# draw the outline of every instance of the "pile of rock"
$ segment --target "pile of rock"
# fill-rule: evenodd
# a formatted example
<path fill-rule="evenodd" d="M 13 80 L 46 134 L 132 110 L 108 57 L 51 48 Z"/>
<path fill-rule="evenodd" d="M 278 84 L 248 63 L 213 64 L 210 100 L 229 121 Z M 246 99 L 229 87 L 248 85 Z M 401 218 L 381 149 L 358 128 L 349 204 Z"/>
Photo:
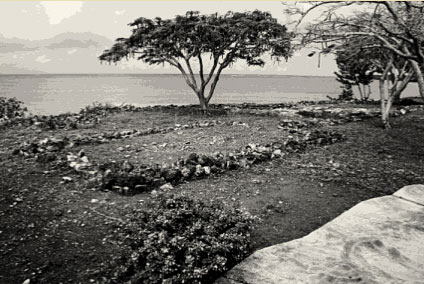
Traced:
<path fill-rule="evenodd" d="M 236 152 L 223 154 L 219 152 L 209 155 L 193 153 L 189 155 L 186 159 L 180 159 L 171 165 L 143 165 L 136 167 L 127 161 L 119 163 L 108 163 L 100 166 L 92 180 L 98 184 L 100 188 L 115 191 L 119 193 L 129 195 L 147 191 L 168 183 L 174 185 L 188 180 L 206 177 L 212 174 L 240 168 L 248 168 L 255 164 L 269 160 L 282 157 L 285 153 L 294 152 L 302 152 L 310 145 L 321 146 L 331 144 L 344 140 L 344 136 L 338 133 L 323 131 L 314 131 L 312 132 L 305 132 L 304 135 L 297 137 L 292 137 L 283 142 L 277 142 L 266 145 L 250 144 Z"/>
<path fill-rule="evenodd" d="M 233 113 L 240 113 L 245 114 L 266 116 L 283 117 L 304 117 L 317 119 L 332 124 L 341 124 L 354 121 L 360 121 L 374 117 L 378 117 L 382 114 L 379 106 L 364 108 L 353 107 L 348 105 L 338 104 L 338 107 L 334 107 L 334 103 L 326 103 L 325 101 L 321 103 L 304 102 L 295 104 L 288 104 L 252 105 L 241 105 L 228 107 L 228 110 Z M 392 110 L 392 115 L 397 116 L 406 114 L 406 113 L 424 109 L 424 105 L 414 105 Z"/>
<path fill-rule="evenodd" d="M 337 119 L 341 120 L 345 122 L 358 121 L 372 117 L 376 117 L 380 115 L 379 109 L 375 108 L 344 108 L 338 107 L 340 108 L 329 107 L 315 106 L 313 107 L 305 107 L 297 111 L 297 115 L 298 114 L 305 117 L 320 118 L 326 119 L 328 118 L 333 119 Z"/>
<path fill-rule="evenodd" d="M 109 115 L 126 111 L 142 111 L 142 108 L 129 105 L 119 106 L 115 106 L 104 104 L 93 104 L 82 109 L 77 113 L 67 113 L 55 115 L 31 115 L 23 117 L 19 117 L 2 123 L 0 121 L 0 125 L 4 127 L 17 126 L 23 126 L 28 127 L 33 126 L 44 130 L 67 129 L 76 129 L 84 125 L 84 127 L 93 126 L 99 123 L 103 117 L 105 117 Z"/>
<path fill-rule="evenodd" d="M 89 136 L 81 136 L 58 138 L 46 138 L 39 141 L 25 142 L 12 152 L 14 155 L 18 154 L 27 157 L 35 157 L 41 161 L 48 162 L 56 159 L 56 155 L 54 154 L 66 148 L 70 148 L 81 145 L 106 143 L 112 140 L 143 136 L 162 133 L 162 134 L 185 129 L 202 128 L 211 127 L 219 125 L 240 126 L 249 127 L 249 125 L 240 121 L 226 121 L 226 122 L 214 120 L 198 122 L 187 124 L 176 124 L 172 127 L 158 128 L 150 128 L 143 130 L 130 130 L 118 131 Z"/>
<path fill-rule="evenodd" d="M 25 142 L 19 146 L 20 147 L 13 151 L 14 156 L 18 154 L 26 157 L 35 157 L 39 155 L 39 154 L 54 153 L 58 152 L 64 149 L 69 146 L 70 142 L 68 138 L 47 138 L 37 141 L 29 142 Z"/>
<path fill-rule="evenodd" d="M 281 120 L 278 125 L 278 128 L 288 131 L 290 133 L 295 133 L 301 131 L 301 130 L 310 126 L 314 124 L 317 124 L 312 121 L 306 121 L 294 120 L 284 119 L 286 120 Z"/>
<path fill-rule="evenodd" d="M 75 154 L 69 152 L 66 157 L 67 162 L 69 167 L 73 168 L 75 171 L 83 173 L 88 173 L 86 174 L 92 175 L 96 174 L 96 172 L 93 168 L 91 163 L 89 162 L 88 158 L 83 150 L 81 150 L 77 155 L 73 155 Z"/>

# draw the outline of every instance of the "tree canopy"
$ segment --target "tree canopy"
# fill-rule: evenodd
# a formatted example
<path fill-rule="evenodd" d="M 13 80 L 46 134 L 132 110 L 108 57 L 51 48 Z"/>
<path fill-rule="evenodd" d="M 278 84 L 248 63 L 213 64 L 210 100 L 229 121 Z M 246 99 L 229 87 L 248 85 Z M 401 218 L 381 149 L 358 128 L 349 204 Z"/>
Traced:
<path fill-rule="evenodd" d="M 390 127 L 389 120 L 389 112 L 393 102 L 403 91 L 411 80 L 417 80 L 420 94 L 424 99 L 424 78 L 423 74 L 424 66 L 424 2 L 402 1 L 318 1 L 314 2 L 295 4 L 287 4 L 286 13 L 299 16 L 294 22 L 299 46 L 321 45 L 321 53 L 335 52 L 340 64 L 347 76 L 359 74 L 364 70 L 364 75 L 373 73 L 378 76 L 383 126 Z M 344 84 L 350 81 L 338 76 Z M 306 21 L 306 17 L 313 17 L 312 21 Z M 362 62 L 354 62 L 353 57 Z"/>
<path fill-rule="evenodd" d="M 196 94 L 203 109 L 206 110 L 221 74 L 222 70 L 238 60 L 244 60 L 249 65 L 263 66 L 266 62 L 260 57 L 268 52 L 272 59 L 288 58 L 291 54 L 291 41 L 293 34 L 287 31 L 286 27 L 280 24 L 269 13 L 256 10 L 252 12 L 229 12 L 224 15 L 213 14 L 209 15 L 202 15 L 197 12 L 190 11 L 183 15 L 179 15 L 172 19 L 165 19 L 157 18 L 153 19 L 139 18 L 129 24 L 133 29 L 130 37 L 117 39 L 115 44 L 109 50 L 105 50 L 98 59 L 109 62 L 117 62 L 125 58 L 135 58 L 149 64 L 169 64 L 177 68 L 182 74 L 187 83 Z M 198 67 L 198 76 L 194 71 L 194 66 Z M 211 81 L 211 85 L 207 93 L 206 88 Z"/>
<path fill-rule="evenodd" d="M 373 72 L 378 71 L 373 63 L 376 54 L 375 50 L 363 50 L 362 47 L 366 43 L 366 39 L 362 38 L 354 39 L 347 40 L 340 45 L 335 52 L 336 57 L 336 61 L 339 71 L 335 73 L 337 81 L 343 84 L 348 90 L 354 85 L 357 85 L 361 100 L 365 100 L 369 98 L 370 92 L 369 84 L 373 81 Z"/>
<path fill-rule="evenodd" d="M 317 1 L 317 2 L 303 3 L 303 5 L 288 5 L 287 13 L 300 15 L 299 25 L 306 17 L 314 15 L 314 21 L 307 25 L 305 30 L 299 32 L 301 44 L 320 43 L 323 49 L 328 51 L 330 41 L 332 46 L 336 46 L 341 42 L 355 38 L 371 38 L 373 43 L 363 49 L 382 48 L 388 53 L 392 53 L 401 58 L 408 61 L 415 74 L 421 95 L 424 99 L 424 78 L 421 70 L 424 69 L 424 2 L 405 1 Z M 356 8 L 355 12 L 346 13 L 346 6 L 351 9 Z"/>

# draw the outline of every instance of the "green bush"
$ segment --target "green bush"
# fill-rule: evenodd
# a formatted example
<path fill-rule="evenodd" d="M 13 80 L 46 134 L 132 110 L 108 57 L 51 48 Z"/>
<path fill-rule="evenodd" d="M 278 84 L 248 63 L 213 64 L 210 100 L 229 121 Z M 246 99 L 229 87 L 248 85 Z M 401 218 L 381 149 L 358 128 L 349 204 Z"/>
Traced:
<path fill-rule="evenodd" d="M 246 257 L 250 249 L 250 231 L 253 219 L 249 214 L 243 212 L 239 209 L 225 209 L 222 204 L 215 202 L 208 204 L 185 197 L 179 197 L 160 195 L 149 205 L 149 209 L 135 210 L 124 227 L 123 236 L 127 245 L 126 252 L 113 263 L 114 267 L 107 278 L 106 283 L 212 283 L 214 280 Z"/>
<path fill-rule="evenodd" d="M 11 119 L 19 117 L 23 117 L 27 111 L 27 108 L 23 106 L 23 102 L 19 101 L 15 98 L 10 98 L 0 97 L 0 122 L 2 121 L 6 121 Z"/>

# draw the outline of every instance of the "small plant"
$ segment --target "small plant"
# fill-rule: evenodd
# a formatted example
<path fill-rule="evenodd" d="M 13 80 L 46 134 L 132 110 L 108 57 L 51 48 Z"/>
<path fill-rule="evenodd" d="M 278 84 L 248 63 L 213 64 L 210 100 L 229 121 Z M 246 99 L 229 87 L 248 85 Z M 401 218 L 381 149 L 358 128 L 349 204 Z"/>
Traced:
<path fill-rule="evenodd" d="M 10 98 L 8 99 L 4 97 L 0 97 L 0 122 L 20 117 L 23 117 L 27 111 L 27 108 L 23 106 L 23 102 L 19 101 L 15 98 Z"/>
<path fill-rule="evenodd" d="M 106 103 L 104 104 L 97 102 L 93 103 L 93 104 L 81 109 L 79 113 L 80 115 L 91 116 L 106 116 L 109 114 L 119 113 L 123 111 L 124 109 L 122 105 L 121 106 L 117 106 L 110 104 Z"/>
<path fill-rule="evenodd" d="M 253 217 L 239 209 L 225 209 L 222 203 L 214 202 L 208 204 L 185 197 L 175 197 L 171 195 L 158 195 L 147 209 L 135 210 L 124 226 L 123 235 L 127 247 L 123 255 L 114 261 L 114 266 L 105 282 L 110 283 L 211 283 L 217 278 L 247 256 L 250 246 L 250 233 Z"/>

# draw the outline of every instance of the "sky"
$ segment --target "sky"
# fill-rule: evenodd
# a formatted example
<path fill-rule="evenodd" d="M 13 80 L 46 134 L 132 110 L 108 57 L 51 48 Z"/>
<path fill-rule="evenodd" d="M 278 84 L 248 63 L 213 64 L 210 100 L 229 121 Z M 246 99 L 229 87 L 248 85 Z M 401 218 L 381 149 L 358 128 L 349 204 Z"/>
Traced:
<path fill-rule="evenodd" d="M 282 25 L 288 21 L 283 12 L 283 7 L 280 1 L 40 1 L 0 1 L 0 36 L 7 38 L 18 38 L 32 41 L 51 38 L 61 33 L 70 32 L 78 33 L 89 32 L 103 36 L 111 40 L 121 37 L 127 37 L 130 33 L 129 23 L 139 17 L 153 18 L 158 16 L 164 18 L 171 18 L 178 14 L 185 14 L 187 10 L 199 11 L 206 14 L 218 12 L 223 14 L 228 11 L 251 11 L 257 9 L 270 12 Z M 335 63 L 332 57 L 326 58 L 321 62 L 321 69 L 317 65 L 317 59 L 305 56 L 308 52 L 302 51 L 296 53 L 287 63 L 273 64 L 269 62 L 263 69 L 256 67 L 249 67 L 241 63 L 235 64 L 229 73 L 249 73 L 287 75 L 318 75 L 331 76 L 336 69 Z M 147 65 L 127 63 L 132 69 L 136 68 L 145 73 L 152 69 L 152 73 L 169 73 L 169 68 L 152 68 Z M 37 58 L 45 55 L 39 54 Z"/>

